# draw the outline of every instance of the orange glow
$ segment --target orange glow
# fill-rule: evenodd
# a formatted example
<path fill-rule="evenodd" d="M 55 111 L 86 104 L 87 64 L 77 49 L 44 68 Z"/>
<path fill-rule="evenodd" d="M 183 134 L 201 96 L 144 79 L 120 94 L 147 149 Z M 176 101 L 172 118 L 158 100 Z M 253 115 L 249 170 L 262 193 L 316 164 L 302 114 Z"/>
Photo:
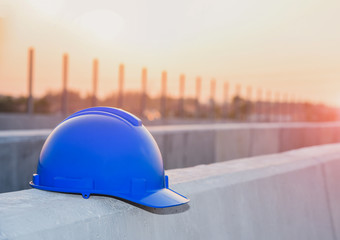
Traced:
<path fill-rule="evenodd" d="M 209 83 L 211 78 L 216 78 L 216 97 L 222 101 L 224 81 L 229 81 L 232 89 L 238 83 L 276 92 L 294 94 L 302 98 L 339 105 L 340 75 L 339 61 L 340 57 L 340 34 L 338 30 L 340 1 L 305 0 L 253 1 L 248 0 L 232 1 L 213 0 L 193 1 L 137 1 L 99 0 L 95 1 L 83 0 L 4 0 L 0 5 L 0 15 L 6 15 L 6 41 L 0 49 L 0 94 L 27 94 L 27 48 L 33 46 L 36 50 L 34 93 L 40 95 L 49 90 L 61 90 L 61 60 L 63 53 L 67 52 L 70 57 L 69 86 L 85 95 L 91 91 L 91 63 L 93 58 L 99 58 L 98 97 L 103 97 L 118 90 L 118 68 L 120 63 L 125 62 L 125 90 L 141 89 L 141 69 L 146 65 L 148 69 L 147 90 L 154 96 L 161 92 L 161 71 L 166 70 L 168 74 L 168 93 L 173 96 L 179 96 L 179 76 L 182 72 L 186 77 L 185 96 L 195 96 L 195 80 L 198 75 L 202 78 L 202 99 L 209 99 Z M 4 38 L 1 32 L 0 41 Z"/>
<path fill-rule="evenodd" d="M 4 43 L 4 33 L 5 35 L 4 31 L 5 33 L 4 26 L 4 22 L 3 18 L 0 17 L 0 48 L 1 50 Z"/>

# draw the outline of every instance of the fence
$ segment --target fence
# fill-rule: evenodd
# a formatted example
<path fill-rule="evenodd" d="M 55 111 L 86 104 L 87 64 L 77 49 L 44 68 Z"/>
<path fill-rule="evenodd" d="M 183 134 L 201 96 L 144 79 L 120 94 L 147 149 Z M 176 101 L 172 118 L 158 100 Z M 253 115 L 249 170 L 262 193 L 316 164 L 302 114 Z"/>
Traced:
<path fill-rule="evenodd" d="M 202 78 L 196 77 L 195 97 L 185 98 L 185 93 L 186 77 L 183 73 L 179 77 L 179 93 L 178 98 L 172 98 L 168 96 L 167 84 L 168 86 L 167 71 L 161 72 L 161 85 L 160 96 L 152 99 L 147 92 L 148 70 L 143 68 L 141 74 L 141 91 L 133 97 L 134 99 L 129 101 L 125 101 L 129 97 L 124 89 L 125 75 L 125 68 L 123 64 L 120 64 L 118 74 L 118 87 L 116 95 L 109 105 L 111 105 L 121 108 L 126 108 L 142 118 L 148 118 L 150 114 L 150 109 L 156 111 L 159 117 L 165 119 L 170 117 L 183 118 L 233 119 L 240 121 L 276 122 L 299 121 L 330 121 L 339 119 L 338 109 L 332 108 L 321 104 L 317 104 L 306 101 L 298 101 L 294 95 L 266 90 L 260 88 L 255 90 L 252 86 L 243 87 L 239 84 L 236 85 L 233 91 L 230 82 L 223 82 L 223 93 L 222 102 L 217 101 L 216 92 L 217 84 L 216 79 L 210 79 L 210 94 L 208 103 L 202 102 Z M 64 54 L 62 58 L 62 90 L 60 96 L 60 107 L 58 111 L 65 115 L 71 112 L 69 107 L 70 103 L 70 91 L 68 87 L 69 58 L 68 54 Z M 34 98 L 33 93 L 34 79 L 34 48 L 29 48 L 28 53 L 28 92 L 27 105 L 26 109 L 28 114 L 34 114 Z M 93 59 L 92 80 L 93 84 L 90 99 L 83 107 L 95 106 L 99 104 L 107 104 L 107 101 L 98 101 L 97 94 L 99 59 Z M 243 90 L 246 93 L 242 95 Z"/>

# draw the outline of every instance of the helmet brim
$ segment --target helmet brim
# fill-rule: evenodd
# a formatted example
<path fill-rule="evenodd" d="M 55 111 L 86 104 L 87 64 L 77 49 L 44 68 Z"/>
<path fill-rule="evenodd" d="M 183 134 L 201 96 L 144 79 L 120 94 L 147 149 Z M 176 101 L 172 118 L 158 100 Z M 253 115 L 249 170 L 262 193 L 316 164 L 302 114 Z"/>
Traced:
<path fill-rule="evenodd" d="M 84 194 L 85 191 L 88 195 L 93 194 L 101 194 L 116 197 L 130 201 L 139 204 L 149 207 L 158 208 L 163 208 L 176 206 L 184 204 L 189 202 L 191 200 L 184 196 L 172 190 L 167 188 L 163 188 L 158 190 L 147 192 L 147 194 L 139 196 L 138 195 L 134 196 L 114 193 L 103 191 L 87 191 L 83 189 L 76 189 L 58 188 L 38 185 L 34 184 L 31 180 L 29 183 L 31 187 L 43 190 L 58 192 L 71 193 L 77 193 Z"/>
<path fill-rule="evenodd" d="M 136 203 L 146 206 L 156 208 L 163 208 L 176 206 L 184 204 L 189 202 L 191 200 L 172 190 L 167 188 L 163 188 L 155 191 L 143 196 L 139 197 L 128 197 L 120 196 L 123 198 Z"/>

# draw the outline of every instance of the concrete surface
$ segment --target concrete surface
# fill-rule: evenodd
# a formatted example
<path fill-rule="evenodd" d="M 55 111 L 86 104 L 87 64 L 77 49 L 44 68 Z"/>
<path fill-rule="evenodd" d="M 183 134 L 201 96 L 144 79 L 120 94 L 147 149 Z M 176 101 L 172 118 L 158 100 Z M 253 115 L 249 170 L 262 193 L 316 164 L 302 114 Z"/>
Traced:
<path fill-rule="evenodd" d="M 233 123 L 228 124 L 207 124 L 185 125 L 152 126 L 148 127 L 158 144 L 163 156 L 165 169 L 169 169 L 189 167 L 201 164 L 205 164 L 266 154 L 270 154 L 313 145 L 331 143 L 340 141 L 340 123 Z M 32 174 L 36 171 L 36 167 L 41 148 L 44 142 L 51 130 L 47 129 L 40 130 L 30 130 L 0 131 L 0 192 L 5 192 L 25 189 L 30 187 L 27 184 L 31 179 Z"/>
<path fill-rule="evenodd" d="M 254 239 L 289 240 L 327 240 L 340 239 L 340 189 L 338 184 L 340 179 L 340 144 L 327 145 L 305 148 L 277 154 L 242 159 L 167 171 L 170 179 L 170 187 L 189 197 L 191 201 L 186 205 L 163 209 L 155 209 L 130 204 L 112 197 L 92 196 L 88 199 L 83 199 L 81 195 L 47 192 L 34 189 L 0 194 L 0 239 L 100 239 L 221 239 L 250 240 Z"/>
<path fill-rule="evenodd" d="M 0 113 L 0 130 L 21 129 L 36 129 L 49 128 L 53 128 L 59 124 L 64 118 L 61 114 L 52 115 L 44 114 L 32 114 L 32 115 L 20 113 Z"/>
<path fill-rule="evenodd" d="M 267 154 L 277 153 L 279 152 L 280 140 L 280 129 L 275 127 L 269 127 L 265 126 L 267 127 L 255 128 L 250 130 L 250 133 L 251 137 L 249 145 L 250 147 L 250 151 L 249 155 L 252 156 L 262 155 Z"/>

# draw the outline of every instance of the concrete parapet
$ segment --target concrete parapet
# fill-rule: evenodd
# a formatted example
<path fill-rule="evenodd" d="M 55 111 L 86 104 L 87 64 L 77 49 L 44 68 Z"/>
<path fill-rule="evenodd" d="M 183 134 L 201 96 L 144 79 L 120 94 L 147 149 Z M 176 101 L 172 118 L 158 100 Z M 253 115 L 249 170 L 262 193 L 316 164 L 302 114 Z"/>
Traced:
<path fill-rule="evenodd" d="M 185 125 L 152 126 L 148 127 L 158 144 L 163 156 L 165 169 L 169 169 L 189 167 L 201 164 L 206 164 L 259 155 L 281 152 L 308 146 L 331 143 L 340 141 L 340 123 L 245 123 L 241 124 L 207 124 Z M 14 191 L 28 188 L 27 182 L 31 180 L 32 173 L 34 173 L 41 147 L 51 130 L 34 130 L 0 131 L 0 192 Z"/>
<path fill-rule="evenodd" d="M 52 115 L 44 114 L 32 114 L 12 113 L 1 113 L 0 116 L 0 130 L 21 129 L 33 129 L 52 128 L 58 125 L 64 118 L 61 114 Z"/>
<path fill-rule="evenodd" d="M 197 165 L 202 164 L 207 164 L 212 162 L 215 158 L 215 132 L 210 130 L 194 131 L 180 131 L 182 132 L 173 131 L 165 132 L 167 133 L 157 132 L 153 133 L 151 129 L 151 132 L 158 144 L 163 156 L 164 160 L 164 165 L 166 169 L 170 169 L 188 167 Z"/>
<path fill-rule="evenodd" d="M 251 135 L 252 131 L 251 129 L 241 128 L 232 128 L 230 129 L 226 129 L 216 130 L 215 135 L 216 135 L 215 139 L 215 148 L 216 162 L 218 162 L 235 159 L 240 158 L 244 158 L 250 156 Z"/>
<path fill-rule="evenodd" d="M 280 128 L 275 127 L 261 126 L 263 127 L 252 128 L 250 131 L 251 138 L 249 142 L 250 149 L 249 150 L 249 156 L 254 156 L 268 154 L 277 153 L 279 152 L 280 144 Z"/>
<path fill-rule="evenodd" d="M 340 143 L 300 149 L 279 154 L 262 156 L 197 166 L 189 168 L 168 170 L 171 187 L 189 197 L 191 201 L 186 205 L 162 209 L 155 209 L 130 204 L 112 197 L 92 196 L 88 199 L 83 199 L 80 195 L 49 192 L 34 189 L 0 194 L 0 239 L 151 239 L 241 239 L 316 240 L 340 239 L 340 189 L 338 185 L 340 178 Z"/>

